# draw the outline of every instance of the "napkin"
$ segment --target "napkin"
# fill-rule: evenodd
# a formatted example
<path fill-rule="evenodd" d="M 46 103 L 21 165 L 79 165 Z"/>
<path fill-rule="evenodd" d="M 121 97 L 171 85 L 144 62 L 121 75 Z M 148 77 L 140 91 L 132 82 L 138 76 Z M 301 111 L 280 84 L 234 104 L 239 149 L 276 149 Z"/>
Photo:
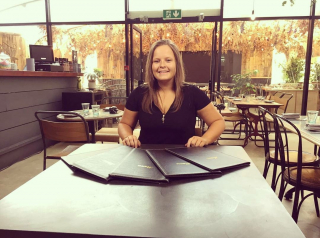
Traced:
<path fill-rule="evenodd" d="M 306 130 L 315 131 L 320 131 L 320 124 L 306 124 L 305 130 L 306 128 Z"/>
<path fill-rule="evenodd" d="M 284 118 L 290 119 L 291 118 L 299 118 L 300 117 L 300 113 L 283 113 L 282 116 Z"/>

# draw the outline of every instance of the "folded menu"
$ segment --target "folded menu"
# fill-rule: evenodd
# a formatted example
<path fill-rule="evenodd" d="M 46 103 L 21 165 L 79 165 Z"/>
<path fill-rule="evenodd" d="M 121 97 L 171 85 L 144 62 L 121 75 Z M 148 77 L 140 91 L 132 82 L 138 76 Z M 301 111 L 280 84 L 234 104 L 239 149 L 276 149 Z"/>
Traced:
<path fill-rule="evenodd" d="M 129 154 L 132 150 L 132 148 L 130 147 L 124 146 L 120 146 L 113 149 L 111 149 L 103 153 L 99 153 L 92 156 L 88 156 L 87 157 L 73 163 L 73 167 L 74 167 L 84 172 L 89 173 L 89 174 L 106 180 L 110 180 L 110 178 L 109 174 L 113 172 L 122 162 Z M 92 151 L 91 154 L 92 155 Z"/>
<path fill-rule="evenodd" d="M 293 118 L 300 118 L 300 113 L 283 113 L 282 116 L 284 118 L 290 119 Z"/>
<path fill-rule="evenodd" d="M 126 157 L 109 175 L 112 178 L 119 178 L 133 180 L 151 182 L 168 182 L 168 180 L 157 168 L 152 162 L 149 158 L 145 151 L 140 149 L 132 148 L 132 150 Z"/>
<path fill-rule="evenodd" d="M 182 148 L 176 148 L 164 149 L 169 152 L 183 159 L 200 167 L 210 171 L 214 171 L 218 170 L 225 171 L 229 169 L 237 168 L 247 166 L 251 163 L 240 158 L 223 153 L 219 151 L 219 146 L 218 149 L 214 150 L 206 148 L 194 147 L 184 147 Z"/>
<path fill-rule="evenodd" d="M 153 149 L 155 150 L 146 150 L 146 152 L 158 168 L 167 178 L 188 177 L 198 177 L 209 176 L 216 177 L 221 176 L 221 171 L 208 171 L 195 165 L 184 160 L 164 150 L 159 150 Z"/>

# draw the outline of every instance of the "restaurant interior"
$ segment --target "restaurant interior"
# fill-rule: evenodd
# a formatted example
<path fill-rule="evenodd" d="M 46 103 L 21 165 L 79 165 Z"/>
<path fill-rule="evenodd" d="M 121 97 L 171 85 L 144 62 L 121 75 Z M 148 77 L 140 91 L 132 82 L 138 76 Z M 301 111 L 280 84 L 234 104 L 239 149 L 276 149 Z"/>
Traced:
<path fill-rule="evenodd" d="M 16 227 L 9 222 L 1 227 L 1 213 L 26 211 L 21 207 L 15 211 L 15 199 L 35 181 L 39 181 L 60 165 L 62 157 L 72 155 L 83 145 L 115 146 L 122 143 L 117 130 L 128 97 L 134 89 L 145 82 L 146 62 L 150 47 L 157 40 L 170 38 L 178 47 L 186 70 L 186 82 L 200 88 L 211 100 L 226 121 L 226 129 L 214 144 L 237 150 L 242 147 L 252 162 L 250 166 L 259 171 L 261 182 L 266 181 L 268 186 L 261 188 L 284 207 L 285 213 L 280 212 L 285 218 L 279 227 L 274 227 L 274 233 L 266 232 L 270 217 L 277 217 L 278 207 L 261 223 L 265 214 L 256 219 L 251 235 L 237 228 L 223 237 L 272 237 L 288 237 L 296 227 L 302 231 L 296 237 L 320 237 L 320 220 L 318 204 L 320 196 L 320 171 L 319 167 L 320 143 L 320 120 L 318 114 L 320 106 L 320 3 L 314 0 L 200 0 L 196 1 L 174 0 L 151 1 L 143 0 L 93 0 L 89 1 L 43 0 L 11 0 L 0 3 L 0 234 L 18 237 L 20 233 L 5 233 L 15 230 L 32 232 L 23 237 L 36 237 L 37 232 L 47 231 L 47 224 L 38 227 L 33 224 L 19 225 L 19 217 Z M 58 138 L 58 128 L 43 129 L 43 118 L 67 124 L 83 123 L 86 133 L 72 137 L 65 127 L 61 132 L 66 139 Z M 145 237 L 153 233 L 137 231 L 128 227 L 128 231 L 113 234 L 103 231 L 79 230 L 80 234 L 115 235 Z M 286 170 L 298 167 L 303 171 L 308 166 L 309 176 L 304 175 L 293 182 L 287 182 Z M 175 216 L 177 224 L 169 233 L 154 233 L 164 237 L 201 237 L 204 233 L 186 236 L 179 230 L 182 226 Z M 197 117 L 195 129 L 197 135 L 203 135 L 209 127 Z M 71 228 L 64 228 L 58 225 L 48 232 L 56 232 L 60 234 L 75 233 Z M 252 199 L 259 199 L 268 204 L 269 196 L 256 195 L 261 191 L 256 188 Z M 139 123 L 133 133 L 139 137 Z M 254 177 L 246 182 L 255 185 Z M 243 217 L 243 224 L 247 225 L 248 217 Z M 49 131 L 56 136 L 44 137 Z M 44 111 L 49 114 L 39 115 L 37 111 Z M 276 218 L 269 224 L 280 222 Z M 175 211 L 185 215 L 184 211 Z M 303 184 L 304 177 L 308 181 Z M 245 209 L 239 205 L 238 209 Z"/>

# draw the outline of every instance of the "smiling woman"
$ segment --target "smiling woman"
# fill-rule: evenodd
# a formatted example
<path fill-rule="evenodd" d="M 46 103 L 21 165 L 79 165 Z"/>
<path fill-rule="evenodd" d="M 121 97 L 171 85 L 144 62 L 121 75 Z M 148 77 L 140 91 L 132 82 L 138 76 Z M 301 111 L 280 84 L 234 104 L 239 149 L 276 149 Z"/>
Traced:
<path fill-rule="evenodd" d="M 224 130 L 225 125 L 222 117 L 210 102 L 209 98 L 200 89 L 195 86 L 184 84 L 185 76 L 183 64 L 178 47 L 170 40 L 159 40 L 152 45 L 147 59 L 146 68 L 145 81 L 148 83 L 137 88 L 129 95 L 122 119 L 118 126 L 119 130 L 119 134 L 125 146 L 138 147 L 142 144 L 182 144 L 188 147 L 202 147 L 214 142 Z M 195 124 L 197 116 L 203 119 L 208 126 L 206 133 L 201 136 L 195 136 Z M 132 134 L 138 120 L 141 127 L 141 130 L 139 138 Z"/>

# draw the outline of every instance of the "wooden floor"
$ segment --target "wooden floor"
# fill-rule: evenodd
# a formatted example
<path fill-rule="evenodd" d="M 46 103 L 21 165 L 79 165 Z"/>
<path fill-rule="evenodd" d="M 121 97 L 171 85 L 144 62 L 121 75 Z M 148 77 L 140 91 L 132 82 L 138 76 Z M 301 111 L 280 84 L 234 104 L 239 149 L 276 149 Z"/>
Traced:
<path fill-rule="evenodd" d="M 35 176 L 42 172 L 42 151 L 22 161 L 17 163 L 6 169 L 0 172 L 0 200 L 23 184 L 27 182 Z M 320 219 L 316 215 L 312 196 L 303 203 L 300 213 L 298 225 L 307 238 L 320 238 Z M 258 169 L 262 174 L 264 163 L 264 154 L 263 147 L 257 147 L 251 140 L 248 145 L 244 148 Z M 303 144 L 304 151 L 307 151 L 313 154 L 313 145 L 305 140 Z M 60 143 L 48 148 L 52 152 L 57 151 L 66 146 L 64 143 Z M 289 213 L 291 214 L 292 205 L 292 201 L 283 200 L 283 204 Z M 221 144 L 228 145 L 240 144 L 242 141 L 221 141 Z M 294 135 L 290 135 L 290 144 L 296 143 Z M 55 160 L 48 160 L 47 164 L 50 166 L 56 162 Z M 270 172 L 266 180 L 270 184 L 271 179 Z"/>

